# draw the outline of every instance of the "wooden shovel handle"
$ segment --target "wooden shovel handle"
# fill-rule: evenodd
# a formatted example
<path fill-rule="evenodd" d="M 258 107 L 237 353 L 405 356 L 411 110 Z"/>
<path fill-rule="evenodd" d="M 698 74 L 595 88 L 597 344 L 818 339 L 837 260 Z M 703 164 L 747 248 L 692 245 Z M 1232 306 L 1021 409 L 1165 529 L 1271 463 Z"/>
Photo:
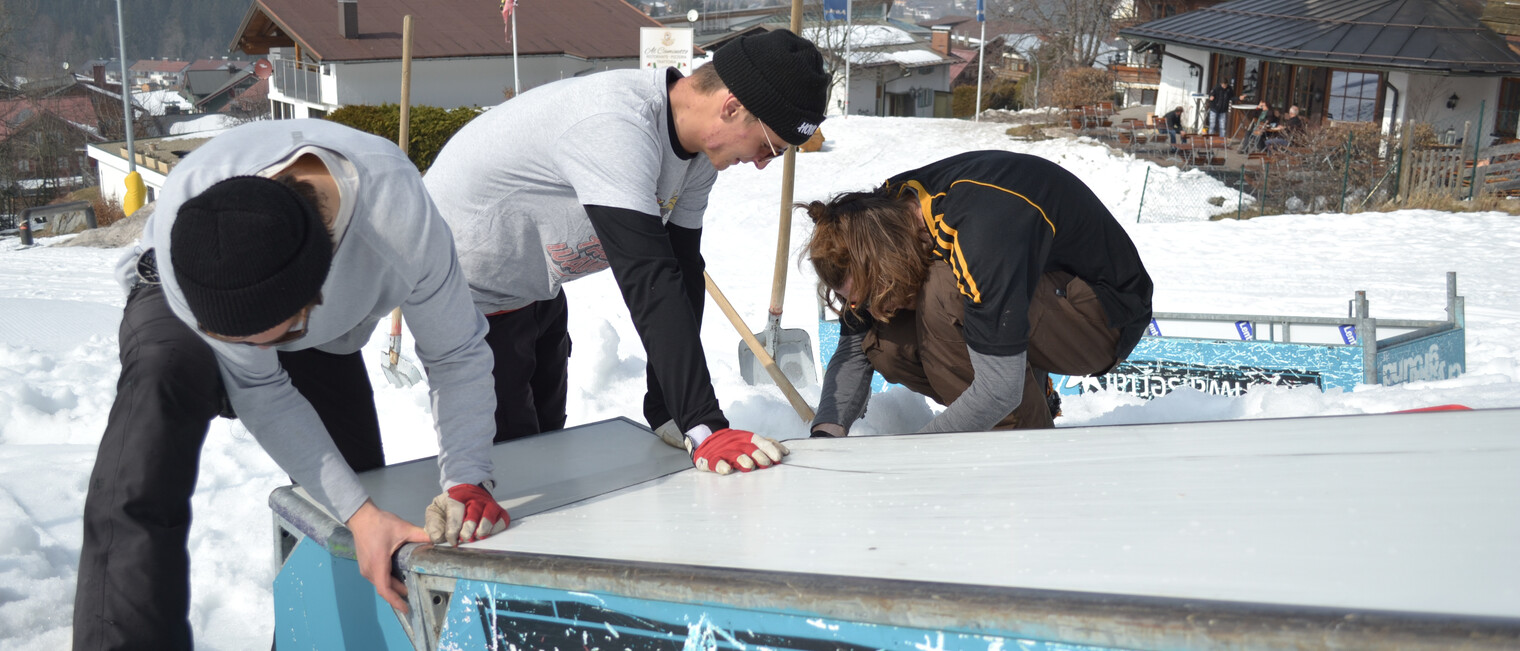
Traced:
<path fill-rule="evenodd" d="M 814 417 L 813 410 L 800 395 L 794 386 L 776 364 L 773 358 L 765 350 L 759 341 L 750 331 L 748 327 L 714 282 L 710 275 L 704 271 L 704 277 L 707 290 L 738 332 L 755 356 L 762 364 L 773 380 L 782 390 L 793 408 L 804 421 L 810 423 Z"/>
<path fill-rule="evenodd" d="M 404 154 L 409 154 L 409 114 L 411 70 L 412 17 L 409 13 L 403 20 L 403 36 L 402 81 L 400 94 L 398 146 Z M 395 368 L 399 362 L 399 349 L 402 330 L 402 314 L 399 306 L 391 312 L 390 349 L 388 355 L 388 361 L 391 368 Z"/>

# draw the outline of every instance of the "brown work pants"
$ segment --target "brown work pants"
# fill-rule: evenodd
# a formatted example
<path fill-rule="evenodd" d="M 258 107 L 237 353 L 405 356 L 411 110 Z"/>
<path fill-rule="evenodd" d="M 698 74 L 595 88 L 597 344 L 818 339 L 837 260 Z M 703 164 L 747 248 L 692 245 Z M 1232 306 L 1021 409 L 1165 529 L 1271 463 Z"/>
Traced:
<path fill-rule="evenodd" d="M 1071 274 L 1059 271 L 1043 274 L 1030 301 L 1028 354 L 1022 402 L 993 429 L 1033 429 L 1053 427 L 1053 419 L 1044 397 L 1049 372 L 1078 376 L 1103 374 L 1117 364 L 1116 351 L 1119 330 L 1107 326 L 1107 318 L 1090 285 Z M 887 324 L 877 323 L 864 339 L 863 348 L 872 366 L 888 381 L 900 384 L 947 406 L 964 392 L 975 376 L 962 330 L 964 302 L 948 264 L 936 261 L 918 295 L 914 310 L 899 310 Z"/>

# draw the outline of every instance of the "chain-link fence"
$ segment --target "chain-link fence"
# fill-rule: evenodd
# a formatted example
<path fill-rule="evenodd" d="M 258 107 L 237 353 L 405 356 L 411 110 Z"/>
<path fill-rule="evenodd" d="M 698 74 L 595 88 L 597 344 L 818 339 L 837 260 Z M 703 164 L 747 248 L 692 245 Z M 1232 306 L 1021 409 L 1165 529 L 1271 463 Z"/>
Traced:
<path fill-rule="evenodd" d="M 1178 222 L 1232 217 L 1243 211 L 1253 210 L 1258 199 L 1239 188 L 1238 175 L 1222 167 L 1208 169 L 1190 165 L 1183 166 L 1148 169 L 1144 177 L 1138 209 L 1134 217 L 1137 223 Z"/>
<path fill-rule="evenodd" d="M 1289 146 L 1275 146 L 1260 150 L 1253 147 L 1226 150 L 1206 155 L 1177 156 L 1173 151 L 1160 161 L 1177 160 L 1185 173 L 1205 176 L 1211 182 L 1171 183 L 1151 189 L 1149 177 L 1136 221 L 1155 222 L 1247 217 L 1264 214 L 1355 212 L 1383 205 L 1397 197 L 1402 179 L 1400 174 L 1401 146 L 1400 134 L 1379 134 L 1373 124 L 1342 124 L 1306 131 Z M 1461 181 L 1453 174 L 1436 180 L 1445 187 Z"/>
<path fill-rule="evenodd" d="M 1259 150 L 1239 148 L 1240 143 L 1209 144 L 1205 137 L 1193 137 L 1188 143 L 1125 147 L 1134 154 L 1163 165 L 1147 172 L 1140 208 L 1133 216 L 1139 222 L 1191 221 L 1270 214 L 1347 213 L 1403 207 L 1441 207 L 1445 209 L 1493 209 L 1514 212 L 1502 199 L 1520 196 L 1520 142 L 1495 134 L 1481 135 L 1472 131 L 1455 137 L 1426 123 L 1415 123 L 1405 132 L 1379 133 L 1373 123 L 1337 124 L 1309 130 L 1288 145 Z"/>

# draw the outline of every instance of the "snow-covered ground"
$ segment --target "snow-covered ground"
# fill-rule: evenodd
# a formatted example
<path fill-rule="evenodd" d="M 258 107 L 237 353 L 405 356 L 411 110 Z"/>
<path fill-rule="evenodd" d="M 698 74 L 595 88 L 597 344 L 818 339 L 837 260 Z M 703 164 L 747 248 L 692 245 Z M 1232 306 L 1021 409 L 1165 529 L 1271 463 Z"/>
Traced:
<path fill-rule="evenodd" d="M 1184 391 L 1148 402 L 1112 393 L 1067 398 L 1059 426 L 1371 413 L 1451 403 L 1480 408 L 1520 406 L 1520 371 L 1514 333 L 1520 330 L 1520 288 L 1512 278 L 1520 248 L 1520 218 L 1498 213 L 1403 212 L 1268 217 L 1242 222 L 1206 222 L 1202 206 L 1194 222 L 1126 224 L 1155 280 L 1157 311 L 1338 316 L 1356 290 L 1366 290 L 1377 318 L 1444 319 L 1446 271 L 1457 271 L 1467 313 L 1467 374 L 1452 380 L 1324 393 L 1314 389 L 1263 388 L 1235 398 Z M 0 648 L 41 651 L 68 646 L 85 489 L 118 375 L 115 334 L 123 297 L 109 273 L 121 250 L 45 247 L 23 248 L 13 238 L 0 240 Z M 238 423 L 217 420 L 205 445 L 191 533 L 194 603 L 191 616 L 200 649 L 263 649 L 271 640 L 273 559 L 266 495 L 288 481 Z M 1140 181 L 1151 168 L 1151 194 L 1182 194 L 1183 184 L 1216 184 L 1206 177 L 1162 169 L 1082 141 L 1015 142 L 1002 134 L 1007 125 L 945 120 L 852 117 L 827 121 L 825 151 L 798 156 L 795 199 L 808 200 L 871 186 L 898 172 L 962 151 L 991 148 L 1028 152 L 1057 161 L 1086 181 L 1117 215 L 1136 215 Z M 722 173 L 709 207 L 704 248 L 713 277 L 755 330 L 763 328 L 774 257 L 782 165 L 761 170 L 746 166 Z M 601 274 L 567 285 L 576 355 L 571 359 L 570 424 L 620 416 L 639 417 L 644 384 L 642 350 L 610 274 Z M 702 334 L 719 397 L 734 425 L 785 439 L 806 436 L 805 428 L 775 387 L 745 385 L 739 374 L 736 333 L 712 304 Z M 372 368 L 388 456 L 391 463 L 435 454 L 425 388 L 394 389 Z M 876 397 L 857 434 L 876 434 L 918 428 L 933 415 L 926 401 L 901 389 Z M 812 274 L 792 257 L 783 327 L 815 330 L 817 313 Z M 805 240 L 809 225 L 799 215 L 790 240 L 794 255 Z M 378 331 L 368 353 L 378 358 L 385 344 Z M 816 404 L 816 386 L 803 391 Z"/>
<path fill-rule="evenodd" d="M 170 106 L 174 107 L 181 112 L 188 113 L 194 110 L 194 103 L 187 99 L 176 90 L 155 90 L 151 91 L 133 92 L 133 101 L 151 115 L 160 116 L 167 114 Z"/>
<path fill-rule="evenodd" d="M 192 134 L 198 137 L 205 137 L 236 126 L 244 121 L 230 115 L 219 113 L 211 113 L 194 119 L 175 123 L 170 128 L 170 135 L 183 135 Z"/>

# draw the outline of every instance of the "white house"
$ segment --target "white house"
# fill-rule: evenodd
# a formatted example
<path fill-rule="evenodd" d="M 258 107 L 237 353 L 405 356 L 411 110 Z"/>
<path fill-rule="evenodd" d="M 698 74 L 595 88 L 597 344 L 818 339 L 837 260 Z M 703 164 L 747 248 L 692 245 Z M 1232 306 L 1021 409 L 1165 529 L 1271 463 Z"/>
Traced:
<path fill-rule="evenodd" d="M 1377 122 L 1385 132 L 1396 122 L 1430 123 L 1444 137 L 1458 140 L 1464 131 L 1484 142 L 1515 138 L 1520 115 L 1520 58 L 1495 28 L 1520 33 L 1515 25 L 1493 20 L 1506 12 L 1486 11 L 1482 21 L 1462 4 L 1448 0 L 1236 0 L 1120 30 L 1138 48 L 1162 52 L 1162 77 L 1156 101 L 1158 114 L 1178 105 L 1185 107 L 1185 125 L 1203 124 L 1201 95 L 1224 82 L 1240 107 L 1265 101 L 1280 110 L 1297 105 L 1310 126 L 1328 121 Z M 1234 110 L 1227 131 L 1237 133 L 1246 113 Z"/>
<path fill-rule="evenodd" d="M 514 63 L 513 46 L 497 2 L 473 0 L 429 0 L 424 13 L 405 0 L 314 2 L 307 0 L 253 0 L 231 49 L 251 54 L 268 54 L 273 67 L 269 96 L 275 118 L 318 117 L 344 105 L 395 103 L 400 99 L 403 20 L 407 12 L 413 15 L 411 103 L 447 108 L 496 105 L 512 94 L 560 79 L 611 69 L 637 67 L 639 28 L 660 25 L 621 0 L 562 0 L 520 3 L 516 10 L 517 56 Z"/>
<path fill-rule="evenodd" d="M 805 27 L 802 35 L 812 41 L 839 66 L 849 61 L 848 111 L 852 115 L 930 117 L 950 117 L 950 94 L 953 66 L 964 61 L 951 53 L 950 33 L 948 29 L 937 30 L 929 40 L 919 37 L 888 21 L 874 20 L 847 26 L 841 22 L 833 22 L 821 27 Z M 845 75 L 837 74 L 830 95 L 833 105 L 829 107 L 830 115 L 843 114 L 845 105 Z"/>

